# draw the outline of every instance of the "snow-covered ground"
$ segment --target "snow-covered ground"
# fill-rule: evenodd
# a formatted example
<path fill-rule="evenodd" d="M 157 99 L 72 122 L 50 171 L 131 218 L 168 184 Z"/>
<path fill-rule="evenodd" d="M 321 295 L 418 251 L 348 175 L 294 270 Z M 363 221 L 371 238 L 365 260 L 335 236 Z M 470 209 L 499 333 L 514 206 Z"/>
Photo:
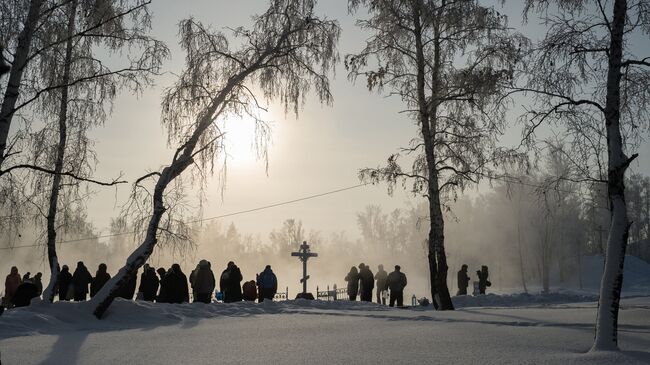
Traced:
<path fill-rule="evenodd" d="M 435 312 L 429 308 L 393 309 L 373 304 L 345 302 L 299 301 L 223 304 L 158 304 L 117 300 L 103 320 L 95 320 L 89 313 L 86 303 L 56 303 L 50 306 L 37 305 L 5 312 L 0 318 L 0 348 L 3 365 L 16 364 L 284 364 L 310 363 L 317 364 L 360 363 L 439 364 L 635 364 L 650 363 L 650 297 L 627 298 L 623 302 L 620 318 L 620 354 L 586 354 L 592 342 L 595 303 L 587 297 L 576 298 L 569 294 L 552 294 L 548 296 L 517 296 L 518 307 L 499 307 L 503 301 L 512 301 L 513 297 L 486 296 L 481 298 L 455 298 L 459 309 L 452 312 Z"/>

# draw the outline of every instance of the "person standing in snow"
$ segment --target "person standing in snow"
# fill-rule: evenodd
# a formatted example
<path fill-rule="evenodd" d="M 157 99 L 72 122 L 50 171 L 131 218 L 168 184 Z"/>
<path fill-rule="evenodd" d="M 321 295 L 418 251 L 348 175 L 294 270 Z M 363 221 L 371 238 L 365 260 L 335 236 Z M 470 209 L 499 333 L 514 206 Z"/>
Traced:
<path fill-rule="evenodd" d="M 210 303 L 212 294 L 215 288 L 215 278 L 209 262 L 205 260 L 201 260 L 196 270 L 193 271 L 193 282 L 190 278 L 194 294 L 194 302 Z"/>
<path fill-rule="evenodd" d="M 491 286 L 491 282 L 488 279 L 489 275 L 487 266 L 483 265 L 482 267 L 481 265 L 481 270 L 477 271 L 477 275 L 479 279 L 479 293 L 481 294 L 485 294 L 486 288 L 490 286 Z"/>
<path fill-rule="evenodd" d="M 118 297 L 125 298 L 123 299 L 133 300 L 135 294 L 137 283 L 137 274 L 138 270 L 135 270 L 128 278 L 126 282 L 125 281 L 119 291 Z"/>
<path fill-rule="evenodd" d="M 264 271 L 260 273 L 257 277 L 257 284 L 258 288 L 259 296 L 258 302 L 262 303 L 265 299 L 272 300 L 277 292 L 277 287 L 278 285 L 276 276 L 272 270 L 270 265 L 266 265 Z"/>
<path fill-rule="evenodd" d="M 188 281 L 186 276 L 182 271 L 179 264 L 174 263 L 164 278 L 161 287 L 161 294 L 164 286 L 166 303 L 189 303 L 189 294 Z"/>
<path fill-rule="evenodd" d="M 378 270 L 374 278 L 376 281 L 376 287 L 377 291 L 376 295 L 377 299 L 377 303 L 381 304 L 386 305 L 386 299 L 384 294 L 387 290 L 387 278 L 388 274 L 384 269 L 384 265 L 378 265 Z"/>
<path fill-rule="evenodd" d="M 353 265 L 344 280 L 347 281 L 347 292 L 350 301 L 355 301 L 358 293 L 359 287 L 359 274 L 357 268 Z"/>
<path fill-rule="evenodd" d="M 140 279 L 139 292 L 143 293 L 142 294 L 142 299 L 146 301 L 153 302 L 156 298 L 156 293 L 158 292 L 159 282 L 155 269 L 147 264 L 145 267 Z"/>
<path fill-rule="evenodd" d="M 405 274 L 401 272 L 401 268 L 399 265 L 395 265 L 395 270 L 388 275 L 387 280 L 387 285 L 390 290 L 390 294 L 389 307 L 394 307 L 396 301 L 398 307 L 403 306 L 403 290 L 407 283 L 407 279 Z"/>
<path fill-rule="evenodd" d="M 69 271 L 69 267 L 64 264 L 58 276 L 57 286 L 58 288 L 59 301 L 68 301 L 68 291 L 70 287 L 72 280 L 72 276 Z"/>
<path fill-rule="evenodd" d="M 17 289 L 15 294 L 12 299 L 12 302 L 15 307 L 20 307 L 29 306 L 32 299 L 38 297 L 38 289 L 36 285 L 32 281 L 28 280 L 19 285 Z"/>
<path fill-rule="evenodd" d="M 242 292 L 240 283 L 243 279 L 240 269 L 236 266 L 234 262 L 230 261 L 227 266 L 227 267 L 222 273 L 220 280 L 220 289 L 224 296 L 223 302 L 225 303 L 237 302 L 242 300 Z"/>
<path fill-rule="evenodd" d="M 92 281 L 92 277 L 88 270 L 82 261 L 79 261 L 76 269 L 72 277 L 72 282 L 74 289 L 74 301 L 85 301 L 88 293 L 88 286 Z"/>
<path fill-rule="evenodd" d="M 91 298 L 95 296 L 111 277 L 107 272 L 107 265 L 103 263 L 100 263 L 96 275 L 92 280 L 90 288 L 90 296 Z"/>
<path fill-rule="evenodd" d="M 42 273 L 40 272 L 38 272 L 32 279 L 33 284 L 36 286 L 37 290 L 37 296 L 39 296 L 41 295 L 43 290 L 42 281 Z"/>
<path fill-rule="evenodd" d="M 24 275 L 23 274 L 22 280 L 21 282 L 23 283 L 27 281 L 30 281 L 31 283 L 31 274 L 32 273 L 28 272 Z"/>
<path fill-rule="evenodd" d="M 4 301 L 6 306 L 8 307 L 12 304 L 12 299 L 21 283 L 21 277 L 16 266 L 12 266 L 10 273 L 6 278 L 5 283 L 5 291 Z"/>
<path fill-rule="evenodd" d="M 467 295 L 467 289 L 469 284 L 470 278 L 467 272 L 469 267 L 465 264 L 463 264 L 460 271 L 459 270 L 457 274 L 457 278 L 458 290 L 457 295 Z"/>
<path fill-rule="evenodd" d="M 360 291 L 361 301 L 370 302 L 372 301 L 372 294 L 374 287 L 374 276 L 369 267 L 363 263 L 359 264 L 359 269 Z"/>
<path fill-rule="evenodd" d="M 166 281 L 167 272 L 163 267 L 159 267 L 156 271 L 159 276 L 159 287 L 160 289 L 157 297 L 156 300 L 158 303 L 168 303 L 168 292 L 169 294 L 167 283 L 168 285 L 168 281 Z"/>

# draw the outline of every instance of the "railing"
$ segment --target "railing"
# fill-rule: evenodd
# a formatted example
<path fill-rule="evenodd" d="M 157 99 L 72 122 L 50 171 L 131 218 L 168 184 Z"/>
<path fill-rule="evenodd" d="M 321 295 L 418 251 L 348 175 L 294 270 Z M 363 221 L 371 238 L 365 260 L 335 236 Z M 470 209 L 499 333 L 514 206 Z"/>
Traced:
<path fill-rule="evenodd" d="M 316 299 L 320 299 L 329 301 L 336 300 L 343 300 L 348 299 L 347 292 L 347 288 L 337 288 L 337 284 L 334 284 L 331 290 L 328 284 L 325 291 L 321 291 L 317 285 L 316 293 L 317 291 Z"/>

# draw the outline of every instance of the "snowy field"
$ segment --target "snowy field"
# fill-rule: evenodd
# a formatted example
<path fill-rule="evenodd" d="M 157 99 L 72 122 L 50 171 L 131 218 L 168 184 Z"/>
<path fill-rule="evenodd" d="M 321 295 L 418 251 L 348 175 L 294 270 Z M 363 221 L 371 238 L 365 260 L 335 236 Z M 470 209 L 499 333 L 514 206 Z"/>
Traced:
<path fill-rule="evenodd" d="M 372 364 L 388 363 L 413 364 L 650 364 L 650 297 L 627 298 L 623 302 L 620 319 L 620 346 L 623 351 L 617 354 L 586 354 L 592 342 L 595 304 L 589 297 L 571 294 L 551 294 L 546 296 L 525 296 L 517 298 L 517 307 L 499 307 L 499 303 L 514 297 L 487 296 L 480 298 L 455 298 L 459 309 L 452 312 L 435 312 L 429 308 L 393 309 L 373 304 L 343 302 L 299 301 L 223 304 L 157 304 L 116 300 L 103 321 L 87 315 L 86 303 L 56 303 L 51 306 L 35 306 L 8 311 L 0 317 L 0 348 L 3 365 L 22 364 L 294 364 L 302 363 L 321 364 Z"/>

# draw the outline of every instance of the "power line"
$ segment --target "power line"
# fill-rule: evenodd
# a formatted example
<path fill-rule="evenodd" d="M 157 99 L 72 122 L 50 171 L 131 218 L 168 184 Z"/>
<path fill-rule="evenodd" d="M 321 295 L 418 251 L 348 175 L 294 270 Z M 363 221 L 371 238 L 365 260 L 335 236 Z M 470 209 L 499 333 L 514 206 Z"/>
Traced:
<path fill-rule="evenodd" d="M 346 187 L 317 194 L 263 206 L 245 210 L 238 211 L 217 216 L 209 217 L 186 222 L 187 224 L 198 223 L 238 215 L 244 214 L 276 207 L 295 203 L 337 193 L 354 189 L 368 185 L 368 182 Z M 102 235 L 91 237 L 67 240 L 57 242 L 57 244 L 70 243 L 120 236 L 133 234 L 139 231 L 132 231 L 130 232 L 125 232 Z M 0 247 L 0 250 L 10 250 L 18 248 L 26 248 L 43 246 L 40 244 L 32 244 L 28 245 L 24 245 L 9 247 Z"/>

